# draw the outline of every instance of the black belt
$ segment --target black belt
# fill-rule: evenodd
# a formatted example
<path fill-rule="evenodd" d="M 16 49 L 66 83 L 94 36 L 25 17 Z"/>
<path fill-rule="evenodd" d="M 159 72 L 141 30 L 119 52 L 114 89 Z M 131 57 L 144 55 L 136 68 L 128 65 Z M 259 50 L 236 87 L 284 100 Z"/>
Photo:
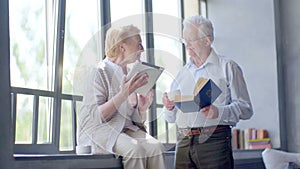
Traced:
<path fill-rule="evenodd" d="M 189 128 L 179 129 L 179 133 L 183 135 L 184 136 L 192 136 L 199 135 L 203 133 L 203 134 L 212 133 L 216 131 L 228 129 L 230 129 L 230 126 L 228 125 L 220 125 L 216 126 L 206 127 L 193 128 Z"/>

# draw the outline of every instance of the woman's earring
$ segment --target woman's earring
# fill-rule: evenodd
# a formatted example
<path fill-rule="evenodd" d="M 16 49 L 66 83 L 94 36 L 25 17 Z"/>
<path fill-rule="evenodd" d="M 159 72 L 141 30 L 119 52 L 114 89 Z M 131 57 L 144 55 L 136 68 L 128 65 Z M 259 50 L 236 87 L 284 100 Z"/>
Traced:
<path fill-rule="evenodd" d="M 125 51 L 124 47 L 120 46 L 121 50 L 121 52 L 124 52 Z"/>

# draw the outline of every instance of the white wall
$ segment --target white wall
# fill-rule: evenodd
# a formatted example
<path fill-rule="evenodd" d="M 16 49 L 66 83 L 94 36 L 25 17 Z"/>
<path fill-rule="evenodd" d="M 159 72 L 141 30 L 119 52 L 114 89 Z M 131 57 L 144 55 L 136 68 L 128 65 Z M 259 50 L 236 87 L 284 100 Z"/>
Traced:
<path fill-rule="evenodd" d="M 208 10 L 208 18 L 213 22 L 215 30 L 215 40 L 214 45 L 217 52 L 232 58 L 242 67 L 248 86 L 248 90 L 251 98 L 254 109 L 254 116 L 249 120 L 240 122 L 237 126 L 239 128 L 258 128 L 267 129 L 270 135 L 272 144 L 274 148 L 280 148 L 279 112 L 278 103 L 276 48 L 275 39 L 274 7 L 273 0 L 207 0 Z"/>

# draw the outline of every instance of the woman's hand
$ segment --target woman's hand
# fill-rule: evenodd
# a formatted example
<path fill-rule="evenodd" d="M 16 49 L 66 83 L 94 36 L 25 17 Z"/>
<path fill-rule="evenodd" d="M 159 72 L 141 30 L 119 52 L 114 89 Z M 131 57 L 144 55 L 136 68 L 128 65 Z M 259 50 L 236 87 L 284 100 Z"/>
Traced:
<path fill-rule="evenodd" d="M 147 96 L 139 94 L 138 99 L 138 104 L 137 106 L 140 112 L 144 112 L 147 111 L 148 107 L 149 108 L 153 101 L 153 98 L 154 92 L 152 88 L 146 95 Z"/>
<path fill-rule="evenodd" d="M 128 96 L 128 103 L 132 106 L 130 107 L 137 108 L 138 100 L 138 98 L 137 93 L 134 92 Z"/>
<path fill-rule="evenodd" d="M 148 75 L 145 73 L 136 73 L 132 78 L 127 81 L 126 80 L 126 76 L 123 76 L 120 87 L 120 92 L 107 102 L 106 103 L 102 105 L 101 114 L 101 118 L 103 121 L 107 121 L 108 120 L 114 115 L 116 111 L 122 103 L 128 99 L 128 100 L 133 106 L 136 105 L 137 101 L 136 99 L 136 95 L 134 92 L 136 89 L 148 83 Z"/>
<path fill-rule="evenodd" d="M 147 84 L 149 76 L 145 73 L 136 73 L 132 78 L 127 81 L 126 80 L 126 76 L 123 77 L 120 89 L 120 91 L 122 95 L 127 97 L 131 95 L 135 90 Z"/>
<path fill-rule="evenodd" d="M 170 100 L 167 93 L 165 92 L 162 99 L 163 104 L 166 108 L 166 109 L 170 111 L 174 109 L 175 105 L 173 101 Z"/>

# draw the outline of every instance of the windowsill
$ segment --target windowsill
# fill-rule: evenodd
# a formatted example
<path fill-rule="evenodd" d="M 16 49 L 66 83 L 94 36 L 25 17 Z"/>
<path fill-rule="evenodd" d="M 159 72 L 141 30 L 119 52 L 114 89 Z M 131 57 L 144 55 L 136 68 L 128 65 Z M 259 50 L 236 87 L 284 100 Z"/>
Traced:
<path fill-rule="evenodd" d="M 78 158 L 93 157 L 97 157 L 110 158 L 115 156 L 111 154 L 14 154 L 14 157 L 17 158 L 40 158 L 55 157 L 70 158 L 74 157 Z M 263 150 L 233 150 L 233 155 L 235 159 L 254 158 L 261 158 L 262 156 L 262 154 L 261 154 Z M 164 153 L 169 154 L 174 154 L 174 152 L 172 149 L 171 151 L 167 151 Z"/>
<path fill-rule="evenodd" d="M 116 159 L 114 155 L 110 154 L 14 154 L 15 159 L 22 160 L 27 160 L 25 159 L 32 160 L 36 159 L 38 160 L 45 159 L 43 160 L 60 159 L 86 159 L 84 158 L 93 159 L 100 159 L 98 158 L 104 159 L 108 159 L 113 158 L 111 159 Z M 262 151 L 264 150 L 233 150 L 233 156 L 235 160 L 254 159 L 262 158 Z M 173 156 L 175 152 L 176 151 L 166 151 L 165 154 L 167 156 Z"/>
<path fill-rule="evenodd" d="M 21 162 L 18 164 L 23 167 L 34 168 L 41 168 L 50 166 L 56 168 L 54 167 L 59 167 L 79 169 L 85 168 L 86 169 L 99 168 L 99 166 L 106 168 L 117 168 L 122 169 L 122 162 L 121 158 L 115 158 L 115 156 L 111 154 L 94 154 L 96 155 L 90 154 L 85 155 L 69 154 L 14 154 L 14 157 L 17 162 Z M 235 165 L 237 169 L 246 168 L 243 166 L 253 166 L 251 165 L 263 166 L 262 154 L 261 154 L 263 150 L 233 150 L 233 154 Z M 168 169 L 173 167 L 174 161 L 175 151 L 165 151 L 166 162 L 168 165 Z"/>
<path fill-rule="evenodd" d="M 21 168 L 62 168 L 83 169 L 106 168 L 112 168 L 119 169 L 123 168 L 122 162 L 121 158 L 116 158 L 114 155 L 110 154 L 95 154 L 97 155 L 89 154 L 85 155 L 69 154 L 14 154 L 14 156 L 16 163 L 16 168 L 20 167 Z"/>
<path fill-rule="evenodd" d="M 112 154 L 15 154 L 13 155 L 15 159 L 40 159 L 58 159 L 56 158 L 63 159 L 72 159 L 76 158 L 79 159 L 83 158 L 96 159 L 102 158 L 103 159 L 107 159 L 111 158 L 118 159 Z M 173 151 L 166 151 L 165 154 L 167 156 L 174 155 L 175 152 Z"/>
<path fill-rule="evenodd" d="M 116 159 L 114 155 L 110 154 L 98 154 L 94 155 L 90 154 L 86 155 L 68 154 L 13 154 L 16 162 L 16 166 L 23 168 L 61 168 L 84 169 L 107 168 L 123 169 L 122 159 L 120 158 Z M 165 152 L 166 159 L 167 169 L 174 169 L 174 150 Z"/>
<path fill-rule="evenodd" d="M 104 159 L 108 159 L 113 158 L 111 159 L 116 159 L 114 155 L 110 154 L 14 154 L 14 158 L 18 160 L 41 160 L 62 159 L 60 160 L 67 159 L 83 159 L 87 158 L 92 159 L 100 159 L 98 158 Z"/>

